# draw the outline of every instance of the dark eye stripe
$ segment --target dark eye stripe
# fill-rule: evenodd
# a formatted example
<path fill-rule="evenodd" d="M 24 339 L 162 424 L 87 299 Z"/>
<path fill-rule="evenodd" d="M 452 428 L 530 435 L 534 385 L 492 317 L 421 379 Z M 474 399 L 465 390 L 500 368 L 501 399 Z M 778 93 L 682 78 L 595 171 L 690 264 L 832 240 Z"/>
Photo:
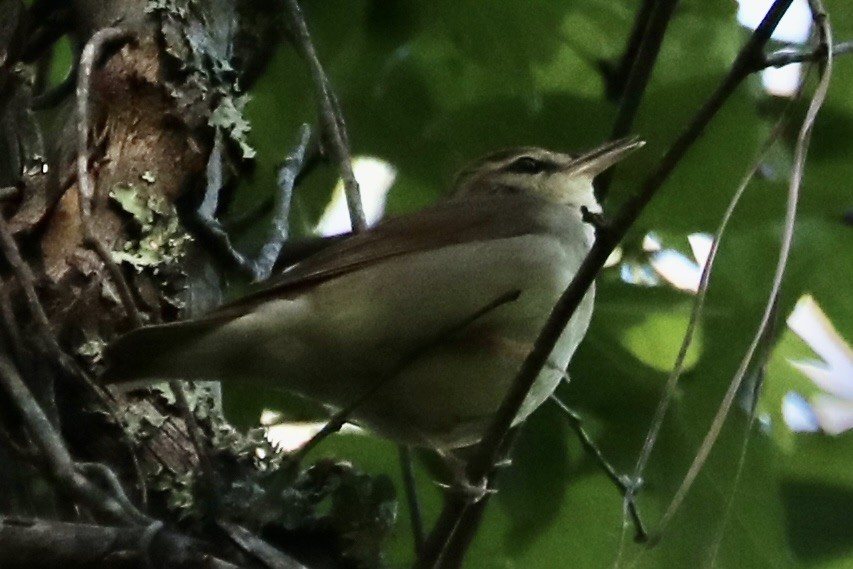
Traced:
<path fill-rule="evenodd" d="M 503 168 L 508 172 L 527 174 L 535 174 L 543 172 L 550 172 L 557 169 L 557 165 L 553 163 L 528 156 L 522 156 L 513 161 Z"/>

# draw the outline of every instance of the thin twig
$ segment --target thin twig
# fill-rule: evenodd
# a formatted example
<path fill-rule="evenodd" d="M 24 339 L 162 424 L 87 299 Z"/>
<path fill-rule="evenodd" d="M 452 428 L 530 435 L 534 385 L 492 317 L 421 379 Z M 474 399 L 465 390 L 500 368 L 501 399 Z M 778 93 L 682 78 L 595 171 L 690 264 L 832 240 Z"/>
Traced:
<path fill-rule="evenodd" d="M 54 354 L 63 353 L 55 338 L 54 332 L 35 290 L 35 277 L 29 266 L 24 260 L 12 235 L 5 218 L 0 214 L 0 243 L 5 257 L 11 266 L 23 290 L 29 311 L 34 320 L 39 332 L 42 336 L 42 341 Z"/>
<path fill-rule="evenodd" d="M 586 453 L 593 457 L 595 461 L 620 492 L 623 498 L 628 504 L 627 509 L 630 515 L 635 531 L 635 541 L 640 542 L 648 541 L 648 535 L 641 518 L 634 498 L 638 487 L 643 481 L 638 478 L 630 478 L 620 475 L 608 461 L 583 427 L 581 417 L 554 394 L 549 397 L 562 412 L 577 435 L 580 442 Z"/>
<path fill-rule="evenodd" d="M 611 140 L 622 138 L 629 134 L 636 114 L 641 102 L 659 54 L 662 43 L 673 14 L 678 4 L 678 0 L 660 0 L 656 1 L 636 57 L 631 68 L 627 83 L 616 114 L 611 133 Z"/>
<path fill-rule="evenodd" d="M 0 214 L 0 246 L 17 279 L 23 290 L 27 308 L 33 318 L 42 349 L 65 371 L 74 376 L 84 375 L 76 364 L 61 348 L 35 289 L 35 278 L 29 266 L 22 257 L 5 218 Z"/>
<path fill-rule="evenodd" d="M 410 447 L 403 445 L 399 445 L 399 458 L 401 466 L 403 484 L 409 512 L 410 521 L 413 537 L 414 547 L 416 556 L 419 555 L 423 547 L 425 536 L 422 511 L 415 478 L 414 474 L 413 455 Z"/>
<path fill-rule="evenodd" d="M 756 71 L 771 67 L 778 68 L 795 63 L 816 62 L 825 60 L 827 51 L 823 48 L 819 48 L 806 52 L 788 49 L 777 51 L 766 56 L 762 62 L 754 68 Z M 839 42 L 833 46 L 832 53 L 833 58 L 853 53 L 853 41 Z"/>
<path fill-rule="evenodd" d="M 0 276 L 0 317 L 2 317 L 4 331 L 18 361 L 20 362 L 24 354 L 24 345 L 19 327 L 14 312 L 9 294 L 7 282 Z"/>
<path fill-rule="evenodd" d="M 0 383 L 23 417 L 28 431 L 34 443 L 39 449 L 49 473 L 60 485 L 66 491 L 77 500 L 113 521 L 129 524 L 149 524 L 152 520 L 134 508 L 123 493 L 117 498 L 108 494 L 90 482 L 73 461 L 60 436 L 36 401 L 18 373 L 15 367 L 5 354 L 0 354 Z"/>
<path fill-rule="evenodd" d="M 299 130 L 299 139 L 295 147 L 286 157 L 278 173 L 276 193 L 269 206 L 272 211 L 272 222 L 264 243 L 256 257 L 252 258 L 239 252 L 232 243 L 229 233 L 216 216 L 219 203 L 219 196 L 224 184 L 222 168 L 222 134 L 217 131 L 206 169 L 207 180 L 204 196 L 201 204 L 195 212 L 195 228 L 209 243 L 212 249 L 232 267 L 238 270 L 254 281 L 267 280 L 272 272 L 281 251 L 288 237 L 288 226 L 293 190 L 309 156 L 309 148 L 312 140 L 310 127 L 305 123 Z"/>
<path fill-rule="evenodd" d="M 121 270 L 94 231 L 91 218 L 93 200 L 95 195 L 95 184 L 89 169 L 90 150 L 89 145 L 89 136 L 91 120 L 90 105 L 91 95 L 90 91 L 92 74 L 98 60 L 108 45 L 129 42 L 133 37 L 130 32 L 119 28 L 103 28 L 94 33 L 83 49 L 80 60 L 76 92 L 77 118 L 77 173 L 79 200 L 79 210 L 85 245 L 94 250 L 109 273 L 117 289 L 126 313 L 135 327 L 141 327 L 143 323 L 141 316 L 135 304 L 132 292 Z"/>
<path fill-rule="evenodd" d="M 112 396 L 103 386 L 97 383 L 61 348 L 42 304 L 35 289 L 35 278 L 29 266 L 22 256 L 5 218 L 0 214 L 0 249 L 4 254 L 23 290 L 27 308 L 34 321 L 39 340 L 38 347 L 42 350 L 69 376 L 80 380 L 96 399 L 102 402 L 119 425 L 114 409 L 111 404 Z M 10 320 L 9 325 L 14 324 Z"/>
<path fill-rule="evenodd" d="M 535 342 L 480 445 L 478 455 L 469 463 L 468 474 L 470 480 L 482 480 L 493 464 L 500 446 L 529 391 L 544 366 L 558 339 L 610 254 L 685 155 L 729 97 L 746 77 L 750 74 L 755 58 L 760 56 L 774 29 L 793 0 L 776 0 L 738 55 L 727 75 L 664 156 L 655 171 L 646 178 L 639 191 L 623 205 L 613 222 L 599 231 L 595 243 L 581 265 L 569 286 L 561 296 Z M 427 540 L 423 554 L 416 566 L 420 569 L 432 569 L 442 554 L 467 506 L 461 498 L 447 501 L 440 517 Z"/>
<path fill-rule="evenodd" d="M 765 157 L 782 134 L 787 124 L 787 113 L 794 107 L 790 103 L 764 142 L 753 163 L 740 182 L 722 216 L 703 267 L 687 326 L 673 367 L 668 377 L 645 438 L 644 444 L 637 459 L 632 476 L 633 480 L 642 480 L 645 476 L 645 471 L 663 425 L 664 420 L 676 391 L 677 385 L 684 368 L 687 355 L 692 344 L 704 309 L 704 304 L 716 262 L 717 254 L 723 238 L 727 231 L 728 225 L 749 184 L 761 166 Z M 628 516 L 628 509 L 633 496 L 625 496 L 623 507 L 624 516 Z M 620 539 L 618 560 L 624 548 L 625 539 L 624 532 Z M 802 85 L 791 102 L 798 101 L 802 91 Z"/>
<path fill-rule="evenodd" d="M 657 0 L 643 0 L 634 19 L 625 48 L 617 66 L 606 78 L 606 93 L 608 100 L 614 101 L 622 99 L 629 76 L 633 67 L 651 17 L 652 12 Z"/>
<path fill-rule="evenodd" d="M 135 513 L 139 512 L 125 493 L 118 477 L 108 466 L 100 463 L 77 463 L 76 466 L 80 472 L 85 474 L 91 477 L 93 475 L 99 477 L 110 491 L 112 496 L 126 511 Z"/>
<path fill-rule="evenodd" d="M 634 121 L 659 54 L 669 24 L 679 0 L 656 0 L 635 58 L 631 67 L 627 82 L 621 97 L 610 135 L 610 140 L 616 140 L 624 137 L 630 133 Z M 596 182 L 596 196 L 600 202 L 605 201 L 615 167 L 603 172 Z"/>
<path fill-rule="evenodd" d="M 217 211 L 219 207 L 219 197 L 225 183 L 223 171 L 224 151 L 223 135 L 221 129 L 216 129 L 211 150 L 208 156 L 206 167 L 205 191 L 201 202 L 194 212 L 198 232 L 209 244 L 209 250 L 218 255 L 235 268 L 249 278 L 254 279 L 255 275 L 251 261 L 234 247 L 229 234 L 217 218 Z"/>
<path fill-rule="evenodd" d="M 5 218 L 0 214 L 0 248 L 3 252 L 24 292 L 27 307 L 34 320 L 40 341 L 40 348 L 46 352 L 68 376 L 80 380 L 98 401 L 100 401 L 117 425 L 121 424 L 115 409 L 113 395 L 100 384 L 94 381 L 90 375 L 85 371 L 61 348 L 35 289 L 35 278 L 29 266 L 22 257 Z M 144 497 L 146 494 L 144 478 L 133 447 L 126 434 L 121 437 L 126 442 Z M 10 318 L 7 325 L 12 326 L 16 323 Z M 5 313 L 11 309 L 3 308 Z"/>
<path fill-rule="evenodd" d="M 670 503 L 660 522 L 661 530 L 667 525 L 679 508 L 700 471 L 718 438 L 741 384 L 764 334 L 772 319 L 773 307 L 777 301 L 785 274 L 792 244 L 801 184 L 812 130 L 817 114 L 825 101 L 831 75 L 833 60 L 831 48 L 832 44 L 832 34 L 824 11 L 815 11 L 813 6 L 813 18 L 819 34 L 821 44 L 826 46 L 827 57 L 822 64 L 823 68 L 818 86 L 807 111 L 805 118 L 798 134 L 794 161 L 788 191 L 784 230 L 781 241 L 776 268 L 766 306 L 760 322 L 752 341 L 738 368 L 720 405 L 712 423 L 688 471 Z"/>
<path fill-rule="evenodd" d="M 310 126 L 304 123 L 299 130 L 299 138 L 295 147 L 288 155 L 279 170 L 277 176 L 276 196 L 274 201 L 273 218 L 269 233 L 255 263 L 256 267 L 256 279 L 263 280 L 269 278 L 285 242 L 289 236 L 289 219 L 294 188 L 298 177 L 304 166 L 312 134 Z"/>
<path fill-rule="evenodd" d="M 457 569 L 461 568 L 469 547 L 481 525 L 483 517 L 493 495 L 495 496 L 494 481 L 490 479 L 488 483 L 489 492 L 468 507 L 460 521 L 457 529 L 442 555 L 440 568 L 445 569 Z"/>
<path fill-rule="evenodd" d="M 743 432 L 743 438 L 737 464 L 736 471 L 731 484 L 731 488 L 725 499 L 726 503 L 716 531 L 716 538 L 710 548 L 711 552 L 706 567 L 713 568 L 718 566 L 716 560 L 725 536 L 725 529 L 731 519 L 736 500 L 739 496 L 737 489 L 742 478 L 749 446 L 758 416 L 758 404 L 766 376 L 768 364 L 777 338 L 778 329 L 779 305 L 777 301 L 772 308 L 771 324 L 765 329 L 761 343 L 761 354 L 757 357 L 758 363 L 756 370 L 749 408 L 748 420 Z"/>
<path fill-rule="evenodd" d="M 234 542 L 239 548 L 261 562 L 263 566 L 272 569 L 309 569 L 301 563 L 280 551 L 248 530 L 234 523 L 221 520 L 216 523 Z"/>
<path fill-rule="evenodd" d="M 352 169 L 352 163 L 344 121 L 339 109 L 328 78 L 318 58 L 303 14 L 297 0 L 285 0 L 285 6 L 292 26 L 294 45 L 309 65 L 317 102 L 320 121 L 325 138 L 329 143 L 332 156 L 339 166 L 340 175 L 343 182 L 353 230 L 357 232 L 365 229 L 367 225 L 362 206 L 359 188 Z"/>
<path fill-rule="evenodd" d="M 194 567 L 210 569 L 247 569 L 248 565 L 236 565 L 215 556 L 205 549 L 198 541 L 163 528 L 160 522 L 147 525 L 113 526 L 0 516 L 0 564 L 4 567 L 26 567 L 33 569 L 52 567 L 81 567 L 106 569 L 117 567 Z"/>

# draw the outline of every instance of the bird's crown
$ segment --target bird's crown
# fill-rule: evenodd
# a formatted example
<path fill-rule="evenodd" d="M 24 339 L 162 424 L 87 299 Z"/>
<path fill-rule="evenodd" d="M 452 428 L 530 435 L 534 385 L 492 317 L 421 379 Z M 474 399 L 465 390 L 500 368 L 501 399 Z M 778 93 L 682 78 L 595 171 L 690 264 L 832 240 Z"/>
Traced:
<path fill-rule="evenodd" d="M 600 146 L 583 154 L 567 154 L 536 147 L 520 147 L 503 150 L 486 155 L 462 169 L 456 177 L 453 193 L 456 197 L 463 196 L 513 194 L 531 194 L 557 203 L 579 207 L 584 206 L 591 211 L 601 211 L 594 196 L 592 184 L 593 178 L 645 143 L 637 138 L 626 138 Z"/>

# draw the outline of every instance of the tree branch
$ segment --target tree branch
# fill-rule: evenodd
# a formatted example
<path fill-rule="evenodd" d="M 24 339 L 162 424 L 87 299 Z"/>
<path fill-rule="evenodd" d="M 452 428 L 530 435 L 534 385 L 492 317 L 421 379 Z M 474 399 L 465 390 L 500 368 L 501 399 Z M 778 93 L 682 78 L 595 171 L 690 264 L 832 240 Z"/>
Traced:
<path fill-rule="evenodd" d="M 234 523 L 220 521 L 217 525 L 244 551 L 262 562 L 264 566 L 273 569 L 309 569 L 301 563 L 280 551 L 244 528 Z"/>
<path fill-rule="evenodd" d="M 621 95 L 619 105 L 610 136 L 611 141 L 622 138 L 629 134 L 649 81 L 671 18 L 678 4 L 678 0 L 657 0 L 655 2 L 635 58 L 631 66 L 626 85 Z M 610 168 L 599 177 L 596 186 L 596 196 L 601 203 L 605 200 L 612 178 L 614 169 Z"/>
<path fill-rule="evenodd" d="M 657 0 L 643 0 L 636 14 L 623 54 L 614 70 L 607 67 L 605 87 L 607 100 L 615 101 L 621 99 L 631 71 L 633 67 Z"/>
<path fill-rule="evenodd" d="M 0 565 L 6 569 L 51 569 L 57 567 L 84 567 L 94 569 L 112 569 L 116 567 L 162 567 L 161 560 L 170 560 L 169 567 L 186 567 L 214 569 L 239 569 L 238 566 L 199 550 L 197 543 L 184 536 L 162 529 L 158 525 L 150 526 L 113 527 L 73 523 L 0 517 Z"/>
<path fill-rule="evenodd" d="M 755 71 L 759 71 L 770 67 L 779 68 L 793 63 L 816 62 L 825 60 L 827 57 L 827 52 L 825 46 L 820 46 L 816 49 L 804 52 L 788 49 L 777 51 L 766 56 L 763 61 L 755 67 Z M 831 51 L 832 57 L 836 57 L 853 53 L 853 41 L 847 41 L 834 44 Z"/>
<path fill-rule="evenodd" d="M 354 175 L 345 124 L 327 76 L 318 58 L 302 12 L 297 0 L 285 0 L 285 7 L 292 26 L 294 44 L 299 53 L 308 63 L 317 100 L 320 122 L 325 138 L 329 143 L 332 156 L 339 166 L 340 175 L 343 182 L 353 230 L 357 232 L 364 230 L 367 226 L 360 195 L 359 187 Z"/>

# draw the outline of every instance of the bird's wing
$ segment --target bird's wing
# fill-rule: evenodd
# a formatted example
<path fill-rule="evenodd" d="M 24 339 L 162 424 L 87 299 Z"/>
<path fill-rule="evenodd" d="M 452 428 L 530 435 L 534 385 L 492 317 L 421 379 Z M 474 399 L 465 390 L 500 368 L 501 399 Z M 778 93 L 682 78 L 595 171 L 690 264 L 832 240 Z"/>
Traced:
<path fill-rule="evenodd" d="M 489 196 L 473 200 L 443 202 L 425 210 L 391 219 L 363 232 L 354 235 L 308 258 L 263 283 L 253 292 L 210 313 L 207 318 L 219 320 L 239 316 L 271 298 L 294 298 L 305 290 L 331 278 L 367 267 L 394 257 L 415 252 L 433 250 L 462 243 L 504 238 L 545 230 L 542 216 L 538 215 L 541 200 L 525 196 Z"/>

